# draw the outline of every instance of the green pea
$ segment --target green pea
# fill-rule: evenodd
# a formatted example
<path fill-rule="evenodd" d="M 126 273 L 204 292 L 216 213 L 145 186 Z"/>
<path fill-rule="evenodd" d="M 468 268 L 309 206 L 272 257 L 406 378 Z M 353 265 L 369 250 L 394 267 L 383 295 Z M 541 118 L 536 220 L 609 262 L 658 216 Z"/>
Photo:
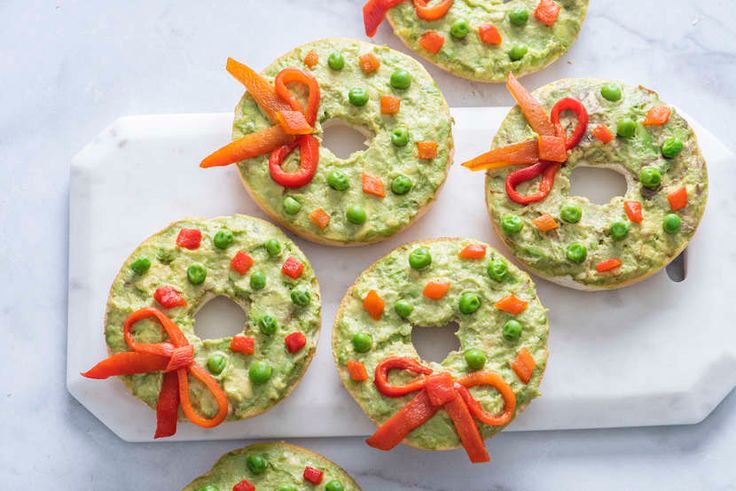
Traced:
<path fill-rule="evenodd" d="M 401 174 L 392 179 L 391 189 L 394 194 L 399 195 L 403 195 L 409 192 L 413 188 L 413 183 L 411 179 L 405 175 Z"/>
<path fill-rule="evenodd" d="M 354 87 L 349 90 L 348 97 L 351 104 L 357 107 L 361 107 L 366 105 L 369 98 L 368 93 L 366 89 L 362 87 Z"/>
<path fill-rule="evenodd" d="M 675 137 L 671 137 L 664 141 L 661 147 L 661 152 L 664 157 L 670 159 L 676 157 L 682 150 L 684 146 L 683 142 L 679 138 Z"/>
<path fill-rule="evenodd" d="M 508 273 L 508 264 L 503 259 L 496 258 L 489 261 L 488 265 L 487 270 L 488 275 L 495 281 L 500 282 L 505 278 Z"/>
<path fill-rule="evenodd" d="M 398 69 L 393 72 L 390 78 L 390 84 L 393 88 L 400 89 L 404 90 L 409 88 L 412 80 L 409 72 L 403 69 Z"/>
<path fill-rule="evenodd" d="M 584 262 L 587 256 L 587 248 L 583 245 L 577 242 L 568 245 L 566 249 L 566 256 L 568 260 L 574 263 L 579 264 Z"/>
<path fill-rule="evenodd" d="M 251 288 L 255 290 L 259 290 L 263 289 L 266 285 L 266 277 L 264 273 L 259 271 L 251 273 L 250 280 L 250 284 Z"/>
<path fill-rule="evenodd" d="M 581 207 L 575 204 L 567 204 L 562 206 L 560 213 L 560 216 L 562 220 L 568 223 L 576 223 L 580 221 L 582 217 L 582 211 Z"/>
<path fill-rule="evenodd" d="M 511 235 L 520 232 L 523 226 L 523 222 L 521 218 L 515 215 L 508 214 L 502 217 L 501 224 L 502 229 L 506 234 Z"/>
<path fill-rule="evenodd" d="M 450 33 L 453 38 L 458 39 L 464 39 L 468 35 L 469 31 L 469 25 L 467 21 L 462 19 L 454 22 L 450 29 Z"/>
<path fill-rule="evenodd" d="M 629 227 L 628 223 L 622 221 L 618 221 L 611 224 L 610 228 L 610 232 L 612 236 L 615 240 L 621 240 L 627 236 L 629 232 Z"/>
<path fill-rule="evenodd" d="M 282 248 L 281 244 L 278 240 L 274 239 L 269 239 L 265 244 L 265 248 L 267 252 L 270 257 L 277 257 L 281 252 Z"/>
<path fill-rule="evenodd" d="M 337 480 L 330 480 L 325 486 L 325 491 L 344 491 L 345 488 L 341 482 Z"/>
<path fill-rule="evenodd" d="M 364 332 L 360 332 L 355 334 L 352 338 L 352 342 L 354 350 L 359 353 L 365 353 L 371 350 L 373 345 L 372 338 L 370 335 Z"/>
<path fill-rule="evenodd" d="M 259 455 L 249 455 L 246 460 L 247 465 L 250 471 L 254 474 L 258 475 L 262 474 L 266 471 L 267 465 L 266 459 Z"/>
<path fill-rule="evenodd" d="M 620 86 L 613 84 L 607 84 L 601 87 L 601 96 L 608 101 L 615 102 L 621 99 L 622 93 Z"/>
<path fill-rule="evenodd" d="M 227 249 L 231 245 L 234 240 L 233 234 L 230 230 L 226 229 L 222 229 L 215 233 L 213 240 L 215 247 L 222 250 Z"/>
<path fill-rule="evenodd" d="M 207 363 L 207 367 L 210 372 L 215 375 L 221 374 L 227 365 L 227 358 L 225 354 L 219 353 L 212 353 L 208 358 Z"/>
<path fill-rule="evenodd" d="M 332 52 L 328 57 L 328 66 L 332 69 L 337 71 L 343 69 L 345 63 L 344 56 L 339 52 Z"/>
<path fill-rule="evenodd" d="M 663 222 L 663 227 L 664 231 L 670 234 L 675 234 L 680 230 L 681 224 L 681 219 L 678 214 L 673 213 L 665 215 Z"/>
<path fill-rule="evenodd" d="M 509 12 L 509 20 L 512 25 L 519 27 L 524 26 L 527 22 L 529 18 L 529 11 L 524 8 L 518 8 Z"/>
<path fill-rule="evenodd" d="M 365 223 L 367 216 L 365 209 L 359 205 L 352 205 L 347 208 L 346 213 L 346 218 L 351 224 L 361 225 Z"/>
<path fill-rule="evenodd" d="M 304 307 L 308 306 L 311 302 L 311 294 L 306 289 L 302 288 L 296 288 L 291 291 L 290 296 L 292 302 L 296 305 L 300 307 Z"/>
<path fill-rule="evenodd" d="M 505 339 L 509 341 L 513 341 L 517 340 L 520 336 L 522 331 L 522 324 L 518 321 L 514 319 L 510 319 L 504 324 L 503 329 L 503 335 Z"/>
<path fill-rule="evenodd" d="M 207 270 L 202 264 L 196 263 L 192 263 L 187 269 L 187 277 L 190 283 L 194 285 L 198 285 L 202 284 L 205 280 L 207 275 Z"/>
<path fill-rule="evenodd" d="M 405 300 L 398 300 L 394 305 L 394 309 L 398 316 L 404 319 L 408 318 L 414 310 L 414 306 L 409 302 Z"/>
<path fill-rule="evenodd" d="M 207 485 L 197 489 L 196 491 L 220 491 L 220 488 L 214 485 Z"/>
<path fill-rule="evenodd" d="M 391 137 L 391 141 L 393 145 L 399 147 L 403 147 L 407 145 L 409 141 L 409 130 L 405 127 L 398 127 L 392 132 Z"/>
<path fill-rule="evenodd" d="M 342 171 L 338 170 L 333 170 L 328 174 L 327 181 L 329 186 L 333 189 L 339 191 L 346 191 L 349 187 L 349 179 L 347 175 Z"/>
<path fill-rule="evenodd" d="M 253 383 L 258 385 L 266 383 L 270 378 L 272 374 L 272 366 L 268 362 L 264 361 L 256 361 L 251 364 L 249 368 L 249 378 Z"/>
<path fill-rule="evenodd" d="M 261 332 L 266 335 L 271 335 L 275 333 L 278 327 L 278 324 L 276 320 L 273 316 L 266 314 L 261 317 L 258 322 Z"/>
<path fill-rule="evenodd" d="M 471 292 L 463 292 L 460 297 L 458 307 L 459 311 L 463 314 L 469 315 L 475 312 L 479 309 L 481 305 L 481 301 L 479 296 L 475 293 Z"/>
<path fill-rule="evenodd" d="M 416 269 L 422 269 L 431 265 L 432 261 L 431 253 L 427 247 L 418 247 L 411 252 L 409 256 L 409 263 L 411 268 Z"/>
<path fill-rule="evenodd" d="M 654 189 L 660 185 L 662 177 L 661 172 L 657 167 L 649 166 L 641 169 L 639 175 L 639 179 L 642 185 L 647 188 Z"/>
<path fill-rule="evenodd" d="M 283 208 L 285 213 L 292 216 L 297 214 L 302 208 L 302 204 L 297 200 L 290 196 L 286 196 L 283 201 Z"/>
<path fill-rule="evenodd" d="M 517 44 L 512 47 L 508 52 L 509 58 L 513 61 L 518 61 L 522 59 L 528 52 L 528 47 L 524 44 Z"/>
<path fill-rule="evenodd" d="M 485 365 L 487 361 L 487 357 L 486 353 L 479 349 L 475 348 L 470 348 L 472 349 L 465 350 L 464 355 L 465 360 L 468 366 L 472 370 L 478 370 L 482 369 Z"/>
<path fill-rule="evenodd" d="M 150 259 L 145 256 L 141 256 L 131 263 L 130 268 L 134 273 L 138 275 L 142 275 L 146 273 L 150 269 L 151 263 Z"/>
<path fill-rule="evenodd" d="M 617 122 L 617 136 L 624 138 L 631 138 L 635 136 L 636 130 L 636 123 L 632 119 L 627 117 L 622 119 Z"/>

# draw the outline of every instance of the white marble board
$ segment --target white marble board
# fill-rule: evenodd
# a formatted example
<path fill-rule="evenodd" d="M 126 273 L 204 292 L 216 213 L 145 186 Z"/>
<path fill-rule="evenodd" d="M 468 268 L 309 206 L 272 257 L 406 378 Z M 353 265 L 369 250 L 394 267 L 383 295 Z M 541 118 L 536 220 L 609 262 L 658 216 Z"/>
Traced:
<path fill-rule="evenodd" d="M 541 280 L 537 281 L 540 299 L 550 310 L 550 361 L 541 389 L 543 395 L 510 426 L 509 430 L 573 429 L 697 423 L 706 417 L 736 384 L 736 329 L 731 325 L 736 313 L 736 256 L 731 245 L 736 243 L 736 157 L 708 131 L 692 120 L 708 163 L 711 182 L 709 203 L 699 231 L 689 247 L 686 279 L 674 283 L 664 271 L 638 285 L 614 292 L 584 293 L 566 289 Z M 202 170 L 197 166 L 200 158 L 229 139 L 231 114 L 136 115 L 116 120 L 73 159 L 71 175 L 70 214 L 67 385 L 71 394 L 125 441 L 152 441 L 155 413 L 131 395 L 119 380 L 95 381 L 82 378 L 79 374 L 107 355 L 101 325 L 108 288 L 121 263 L 140 241 L 172 221 L 185 216 L 213 216 L 236 213 L 266 217 L 246 195 L 233 168 Z M 483 177 L 454 165 L 437 202 L 422 221 L 387 242 L 363 248 L 330 248 L 295 239 L 313 263 L 322 287 L 323 327 L 316 356 L 302 383 L 286 401 L 262 416 L 205 430 L 183 422 L 173 440 L 350 436 L 369 434 L 374 427 L 341 387 L 330 354 L 330 333 L 337 303 L 358 274 L 374 260 L 403 242 L 438 236 L 469 236 L 502 246 L 490 228 L 483 199 Z M 508 108 L 453 108 L 457 163 L 484 151 Z M 207 311 L 210 322 L 219 312 L 226 323 L 230 310 Z"/>

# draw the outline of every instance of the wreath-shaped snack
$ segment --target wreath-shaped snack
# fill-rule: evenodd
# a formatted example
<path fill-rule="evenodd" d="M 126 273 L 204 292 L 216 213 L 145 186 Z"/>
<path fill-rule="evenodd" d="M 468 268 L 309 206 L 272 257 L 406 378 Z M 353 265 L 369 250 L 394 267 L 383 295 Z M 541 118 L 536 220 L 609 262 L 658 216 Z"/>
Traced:
<path fill-rule="evenodd" d="M 157 411 L 156 438 L 174 435 L 180 413 L 193 423 L 203 427 L 217 426 L 226 419 L 236 420 L 252 417 L 269 409 L 289 395 L 304 374 L 315 352 L 321 322 L 319 286 L 310 264 L 300 249 L 276 227 L 262 220 L 243 215 L 208 219 L 186 219 L 173 223 L 144 241 L 128 258 L 114 280 L 108 297 L 104 332 L 110 356 L 82 375 L 96 379 L 120 376 L 134 395 Z M 247 314 L 248 322 L 241 334 L 217 339 L 200 339 L 195 332 L 194 313 L 215 296 L 225 296 L 240 305 Z"/>
<path fill-rule="evenodd" d="M 636 283 L 661 270 L 685 248 L 695 232 L 705 209 L 708 183 L 706 164 L 700 152 L 695 134 L 685 119 L 650 90 L 614 82 L 590 79 L 566 79 L 549 84 L 530 94 L 510 75 L 508 85 L 518 104 L 505 119 L 493 141 L 493 150 L 462 165 L 474 170 L 486 170 L 486 200 L 493 225 L 517 258 L 536 274 L 561 285 L 583 290 L 613 289 Z M 611 168 L 624 175 L 628 185 L 625 195 L 615 197 L 605 204 L 594 203 L 581 196 L 570 195 L 570 174 L 579 166 Z"/>
<path fill-rule="evenodd" d="M 237 106 L 233 134 L 234 141 L 203 160 L 203 168 L 237 163 L 243 183 L 257 204 L 273 219 L 296 234 L 313 241 L 333 245 L 360 245 L 383 240 L 403 229 L 422 215 L 437 195 L 452 161 L 453 147 L 449 109 L 434 81 L 418 62 L 394 50 L 348 39 L 326 39 L 304 45 L 279 58 L 260 75 L 234 60 L 228 60 L 228 71 L 246 86 L 247 92 Z M 334 122 L 345 123 L 369 135 L 368 147 L 342 160 L 321 144 L 325 126 Z"/>
<path fill-rule="evenodd" d="M 327 491 L 360 491 L 360 487 L 340 466 L 320 455 L 301 447 L 283 442 L 256 443 L 230 452 L 220 458 L 213 466 L 208 473 L 196 479 L 182 490 L 185 491 L 266 491 L 306 489 L 323 489 Z"/>
<path fill-rule="evenodd" d="M 472 463 L 489 461 L 483 441 L 501 430 L 537 396 L 547 358 L 548 319 L 529 276 L 507 261 L 487 244 L 467 239 L 442 238 L 403 245 L 376 262 L 360 275 L 341 302 L 333 329 L 333 353 L 343 385 L 379 429 L 367 440 L 370 446 L 387 451 L 402 442 L 425 450 L 443 450 L 464 446 Z M 449 353 L 441 363 L 422 361 L 412 343 L 411 330 L 444 326 L 456 322 L 460 349 Z"/>
<path fill-rule="evenodd" d="M 452 74 L 472 80 L 487 82 L 501 82 L 509 72 L 521 76 L 541 70 L 564 54 L 577 38 L 588 9 L 588 0 L 519 0 L 497 1 L 457 0 L 368 0 L 363 9 L 364 22 L 367 35 L 372 38 L 383 19 L 387 17 L 395 32 L 405 45 L 429 61 Z"/>

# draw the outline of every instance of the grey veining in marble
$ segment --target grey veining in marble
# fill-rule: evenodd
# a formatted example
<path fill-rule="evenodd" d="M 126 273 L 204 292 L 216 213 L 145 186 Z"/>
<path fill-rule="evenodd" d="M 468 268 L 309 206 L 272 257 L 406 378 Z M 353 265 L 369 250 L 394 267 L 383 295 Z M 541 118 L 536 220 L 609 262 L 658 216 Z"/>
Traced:
<path fill-rule="evenodd" d="M 0 345 L 0 436 L 0 488 L 26 488 L 31 484 L 58 489 L 176 489 L 209 467 L 218 455 L 241 444 L 234 442 L 128 444 L 119 440 L 70 396 L 64 387 L 66 320 L 68 174 L 70 157 L 112 120 L 124 114 L 227 111 L 242 91 L 221 70 L 225 57 L 231 55 L 262 67 L 278 54 L 308 40 L 329 35 L 362 37 L 358 0 L 241 0 L 197 2 L 141 0 L 94 2 L 71 1 L 7 0 L 0 2 L 0 108 L 0 254 L 3 276 L 0 299 L 0 326 L 5 337 Z M 702 423 L 691 426 L 611 430 L 542 432 L 503 434 L 488 443 L 494 462 L 485 466 L 468 466 L 462 453 L 424 453 L 404 447 L 386 455 L 367 448 L 358 438 L 297 441 L 333 459 L 355 475 L 366 490 L 383 489 L 457 490 L 606 489 L 736 489 L 736 395 L 732 394 Z M 656 88 L 666 100 L 679 105 L 734 149 L 732 115 L 736 105 L 736 13 L 733 0 L 688 1 L 594 0 L 579 43 L 550 69 L 525 79 L 532 88 L 565 76 L 611 77 Z M 456 79 L 429 67 L 451 104 L 469 106 L 510 104 L 510 99 L 502 87 L 479 85 Z M 382 28 L 375 41 L 400 47 L 387 28 Z"/>

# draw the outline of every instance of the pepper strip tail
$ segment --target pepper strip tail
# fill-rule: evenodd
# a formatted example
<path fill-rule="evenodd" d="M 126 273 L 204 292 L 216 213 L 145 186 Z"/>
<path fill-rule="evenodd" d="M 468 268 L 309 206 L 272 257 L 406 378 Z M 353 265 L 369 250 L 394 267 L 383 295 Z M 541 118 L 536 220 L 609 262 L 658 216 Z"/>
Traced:
<path fill-rule="evenodd" d="M 164 374 L 161 388 L 159 394 L 156 411 L 157 413 L 157 423 L 154 438 L 155 439 L 171 436 L 175 434 L 177 429 L 179 400 L 178 385 L 178 372 L 169 372 Z"/>
<path fill-rule="evenodd" d="M 375 433 L 365 441 L 368 445 L 374 448 L 386 451 L 392 449 L 402 442 L 411 431 L 421 426 L 434 416 L 440 408 L 432 406 L 426 391 L 422 390 L 417 395 L 377 429 Z"/>

